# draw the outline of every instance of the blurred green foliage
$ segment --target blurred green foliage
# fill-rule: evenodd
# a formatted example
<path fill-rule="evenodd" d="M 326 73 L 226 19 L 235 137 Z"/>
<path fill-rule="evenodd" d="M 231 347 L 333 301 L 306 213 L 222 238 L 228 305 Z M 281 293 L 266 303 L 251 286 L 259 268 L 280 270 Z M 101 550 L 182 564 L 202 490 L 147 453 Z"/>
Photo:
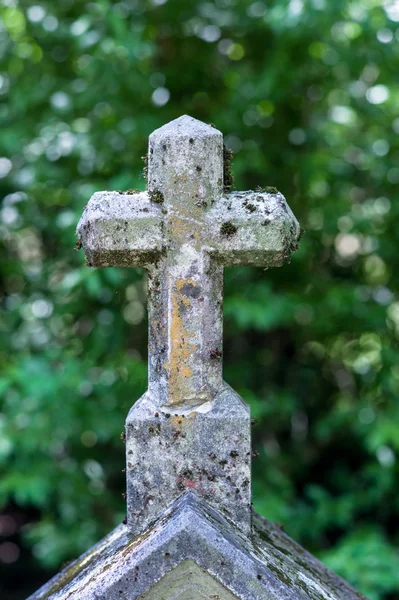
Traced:
<path fill-rule="evenodd" d="M 146 389 L 146 351 L 145 278 L 139 270 L 92 270 L 85 266 L 82 254 L 73 251 L 75 226 L 91 193 L 103 189 L 145 188 L 140 157 L 146 152 L 147 136 L 157 127 L 185 113 L 215 124 L 235 153 L 234 171 L 237 190 L 275 184 L 284 194 L 306 233 L 290 265 L 266 272 L 252 268 L 226 271 L 225 330 L 225 377 L 251 403 L 253 416 L 258 418 L 253 441 L 261 456 L 254 463 L 254 503 L 262 514 L 285 525 L 286 531 L 374 600 L 398 598 L 399 436 L 399 303 L 395 296 L 398 283 L 399 83 L 399 4 L 397 0 L 264 0 L 170 1 L 3 0 L 0 9 L 0 171 L 3 200 L 0 215 L 2 310 L 0 320 L 1 403 L 0 424 L 0 503 L 7 517 L 9 507 L 36 517 L 21 530 L 23 545 L 31 547 L 36 564 L 53 568 L 82 552 L 124 518 L 123 487 L 124 449 L 119 437 L 129 407 Z M 0 559 L 7 570 L 14 562 L 22 571 L 26 565 L 15 541 L 0 541 Z"/>

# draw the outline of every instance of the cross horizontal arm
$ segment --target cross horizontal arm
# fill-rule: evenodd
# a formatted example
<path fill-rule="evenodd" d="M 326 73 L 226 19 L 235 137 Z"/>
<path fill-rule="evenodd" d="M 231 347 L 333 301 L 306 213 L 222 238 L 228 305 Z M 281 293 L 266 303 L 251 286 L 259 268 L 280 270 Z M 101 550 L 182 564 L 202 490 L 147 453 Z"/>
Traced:
<path fill-rule="evenodd" d="M 112 192 L 103 191 L 95 193 L 89 201 L 77 226 L 77 235 L 85 250 L 86 257 L 89 265 L 95 267 L 127 267 L 138 266 L 145 267 L 153 264 L 162 255 L 164 244 L 162 226 L 162 209 L 158 204 L 151 200 L 147 192 L 128 193 Z"/>
<path fill-rule="evenodd" d="M 216 260 L 225 266 L 279 266 L 285 262 L 297 247 L 300 234 L 300 226 L 281 192 L 271 193 L 253 191 L 231 193 L 218 199 L 207 214 L 208 250 Z"/>

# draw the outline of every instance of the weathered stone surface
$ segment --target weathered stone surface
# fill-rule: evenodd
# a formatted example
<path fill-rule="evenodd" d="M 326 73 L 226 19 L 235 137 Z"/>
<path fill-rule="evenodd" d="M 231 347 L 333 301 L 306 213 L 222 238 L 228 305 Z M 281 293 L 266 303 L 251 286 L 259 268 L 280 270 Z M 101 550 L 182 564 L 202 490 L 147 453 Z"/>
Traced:
<path fill-rule="evenodd" d="M 130 534 L 127 526 L 121 525 L 88 553 L 73 563 L 32 596 L 28 600 L 132 600 L 142 598 L 154 584 L 169 575 L 174 582 L 173 570 L 187 560 L 192 561 L 235 597 L 244 600 L 360 600 L 365 598 L 294 542 L 276 526 L 259 517 L 254 516 L 254 535 L 250 538 L 241 533 L 233 524 L 188 491 L 146 533 L 135 537 Z M 187 597 L 193 600 L 199 597 L 194 595 Z"/>
<path fill-rule="evenodd" d="M 254 266 L 269 267 L 280 266 L 289 259 L 291 255 L 297 248 L 300 235 L 300 227 L 284 197 L 280 192 L 272 193 L 251 190 L 246 192 L 234 192 L 218 199 L 209 212 L 206 224 L 209 235 L 209 252 L 219 262 L 225 266 Z M 230 233 L 223 234 L 223 229 L 227 230 L 230 226 Z"/>
<path fill-rule="evenodd" d="M 148 269 L 149 361 L 149 390 L 131 410 L 126 424 L 128 524 L 133 533 L 139 533 L 172 502 L 188 488 L 227 513 L 244 532 L 250 532 L 250 417 L 243 401 L 222 381 L 223 266 L 242 265 L 269 267 L 281 265 L 296 248 L 300 232 L 299 225 L 282 195 L 275 190 L 223 194 L 223 136 L 218 130 L 186 115 L 155 131 L 149 138 L 148 167 L 148 193 L 125 194 L 102 192 L 95 194 L 89 202 L 78 226 L 78 232 L 89 264 L 96 267 L 115 266 L 142 266 Z"/>
<path fill-rule="evenodd" d="M 162 405 L 199 405 L 215 397 L 222 385 L 221 351 L 222 343 L 222 279 L 224 266 L 239 265 L 280 266 L 296 247 L 300 232 L 298 223 L 280 193 L 245 192 L 223 195 L 223 136 L 217 129 L 185 115 L 155 131 L 149 138 L 148 169 L 148 192 L 129 195 L 101 191 L 92 197 L 78 226 L 78 234 L 85 250 L 89 264 L 96 267 L 113 266 L 145 266 L 149 272 L 149 387 Z"/>
<path fill-rule="evenodd" d="M 151 202 L 146 192 L 140 192 L 132 194 L 125 194 L 105 191 L 95 193 L 86 206 L 78 225 L 78 235 L 83 244 L 87 260 L 88 266 L 102 267 L 117 266 L 121 267 L 144 266 L 151 266 L 162 253 L 163 238 L 161 212 L 160 206 Z"/>
<path fill-rule="evenodd" d="M 127 512 L 130 517 L 132 532 L 138 533 L 149 526 L 159 515 L 160 499 L 165 506 L 169 506 L 178 496 L 188 490 L 194 492 L 217 509 L 226 512 L 246 533 L 250 534 L 251 492 L 250 485 L 251 467 L 250 413 L 247 405 L 226 383 L 214 400 L 198 407 L 179 408 L 177 413 L 167 408 L 160 409 L 156 401 L 149 392 L 132 407 L 126 422 L 127 480 Z"/>
<path fill-rule="evenodd" d="M 192 560 L 186 560 L 167 574 L 146 593 L 140 596 L 139 600 L 233 600 L 237 600 L 237 596 L 233 596 L 227 589 L 205 571 L 199 567 Z"/>

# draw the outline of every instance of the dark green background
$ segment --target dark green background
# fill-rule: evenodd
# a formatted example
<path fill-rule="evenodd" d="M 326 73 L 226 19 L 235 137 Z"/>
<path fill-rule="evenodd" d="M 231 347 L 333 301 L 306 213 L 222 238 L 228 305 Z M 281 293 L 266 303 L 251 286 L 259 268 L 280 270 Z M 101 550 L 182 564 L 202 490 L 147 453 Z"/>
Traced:
<path fill-rule="evenodd" d="M 90 195 L 100 189 L 144 188 L 141 157 L 145 152 L 149 133 L 184 112 L 214 125 L 226 135 L 226 144 L 235 151 L 234 172 L 237 190 L 273 184 L 283 192 L 306 233 L 290 265 L 268 271 L 247 268 L 226 271 L 225 328 L 225 378 L 251 404 L 253 416 L 259 419 L 252 441 L 260 456 L 254 462 L 253 496 L 256 510 L 285 526 L 286 531 L 373 600 L 399 598 L 398 518 L 399 514 L 399 351 L 398 253 L 399 10 L 394 3 L 371 0 L 178 1 L 154 2 L 96 0 L 21 1 L 4 0 L 0 9 L 0 106 L 1 128 L 0 169 L 3 200 L 0 215 L 2 311 L 0 321 L 1 402 L 0 417 L 0 596 L 6 600 L 24 598 L 65 561 L 77 556 L 124 518 L 124 448 L 119 438 L 129 406 L 146 390 L 146 352 L 145 279 L 139 270 L 85 268 L 83 254 L 74 251 L 74 228 Z"/>

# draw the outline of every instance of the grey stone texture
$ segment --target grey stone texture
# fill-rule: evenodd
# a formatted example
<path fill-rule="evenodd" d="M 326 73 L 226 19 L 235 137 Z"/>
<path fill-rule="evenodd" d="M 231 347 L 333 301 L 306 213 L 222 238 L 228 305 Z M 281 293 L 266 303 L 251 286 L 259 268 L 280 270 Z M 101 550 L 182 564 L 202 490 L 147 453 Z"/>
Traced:
<path fill-rule="evenodd" d="M 141 596 L 141 600 L 189 600 L 193 598 L 208 600 L 208 599 L 231 600 L 237 599 L 237 596 L 233 595 L 213 577 L 209 575 L 206 571 L 197 566 L 192 560 L 185 560 L 166 575 L 161 580 L 151 587 L 149 591 Z"/>
<path fill-rule="evenodd" d="M 127 505 L 128 523 L 134 534 L 146 529 L 161 513 L 162 507 L 166 508 L 178 497 L 187 490 L 196 493 L 217 509 L 226 512 L 243 531 L 250 533 L 251 488 L 250 483 L 251 469 L 250 416 L 248 405 L 226 384 L 212 401 L 197 408 L 179 409 L 169 413 L 170 407 L 160 409 L 148 393 L 133 406 L 126 421 L 127 479 Z"/>
<path fill-rule="evenodd" d="M 180 598 L 171 592 L 188 592 L 183 598 L 199 600 L 195 587 L 199 585 L 206 590 L 212 579 L 230 594 L 224 597 L 246 600 L 360 600 L 365 598 L 293 541 L 278 527 L 255 515 L 253 534 L 247 537 L 230 521 L 190 492 L 185 492 L 145 534 L 132 536 L 127 526 L 121 525 L 91 550 L 69 566 L 32 596 L 28 600 L 131 600 L 145 598 L 161 600 L 162 596 L 157 597 L 155 585 L 160 582 L 159 590 L 165 589 L 163 584 L 170 582 L 170 596 L 164 593 L 164 598 Z M 193 561 L 200 569 L 183 583 L 178 567 L 186 561 Z M 219 591 L 213 591 L 204 598 L 212 598 Z M 198 580 L 201 571 L 207 574 Z M 192 583 L 191 595 L 187 583 Z"/>
<path fill-rule="evenodd" d="M 251 444 L 249 407 L 222 379 L 223 267 L 234 265 L 269 267 L 282 265 L 297 247 L 301 229 L 282 195 L 273 188 L 256 191 L 225 193 L 229 176 L 222 135 L 217 129 L 185 115 L 155 131 L 149 138 L 148 167 L 148 191 L 132 193 L 98 192 L 91 198 L 76 229 L 90 267 L 141 266 L 148 270 L 149 356 L 149 385 L 146 394 L 132 406 L 126 421 L 127 525 L 122 525 L 34 594 L 29 600 L 184 600 L 207 599 L 232 600 L 359 600 L 362 596 L 286 536 L 279 528 L 251 513 Z"/>

